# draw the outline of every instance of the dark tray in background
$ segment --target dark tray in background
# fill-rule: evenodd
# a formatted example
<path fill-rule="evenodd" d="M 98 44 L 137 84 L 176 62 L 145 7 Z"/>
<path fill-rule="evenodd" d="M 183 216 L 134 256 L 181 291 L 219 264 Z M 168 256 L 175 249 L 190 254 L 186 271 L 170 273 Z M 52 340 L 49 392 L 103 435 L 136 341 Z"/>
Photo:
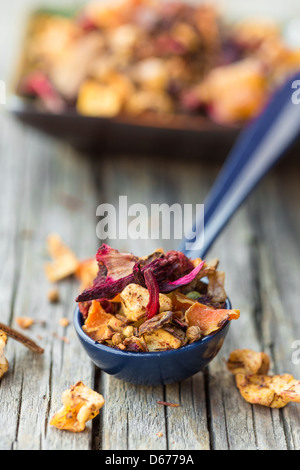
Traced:
<path fill-rule="evenodd" d="M 159 116 L 151 112 L 146 116 L 135 118 L 127 116 L 121 116 L 114 118 L 108 118 L 84 116 L 72 111 L 59 114 L 53 114 L 41 111 L 28 101 L 17 96 L 12 96 L 8 101 L 7 110 L 24 123 L 54 137 L 68 142 L 79 150 L 93 152 L 142 154 L 181 157 L 187 157 L 218 160 L 226 156 L 238 135 L 239 129 L 225 127 L 217 125 L 207 118 L 198 116 Z"/>

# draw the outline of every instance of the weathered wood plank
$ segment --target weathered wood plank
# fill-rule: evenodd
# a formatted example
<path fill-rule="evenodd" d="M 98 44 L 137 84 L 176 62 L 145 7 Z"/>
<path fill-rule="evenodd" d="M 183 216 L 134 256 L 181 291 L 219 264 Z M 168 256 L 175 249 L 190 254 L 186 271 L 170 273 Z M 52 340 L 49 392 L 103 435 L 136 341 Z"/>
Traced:
<path fill-rule="evenodd" d="M 18 272 L 18 261 L 17 240 L 19 236 L 19 204 L 22 186 L 20 177 L 24 168 L 24 160 L 20 160 L 19 166 L 14 158 L 18 150 L 20 144 L 23 148 L 24 142 L 24 137 L 21 132 L 15 129 L 15 139 L 11 140 L 9 137 L 12 130 L 10 123 L 5 120 L 0 116 L 1 121 L 0 130 L 1 134 L 0 145 L 0 156 L 1 170 L 0 175 L 2 192 L 2 196 L 0 200 L 1 209 L 0 226 L 1 241 L 0 246 L 0 258 L 2 267 L 0 277 L 0 314 L 2 322 L 9 324 L 12 317 L 16 284 L 16 276 Z M 8 375 L 0 382 L 0 389 L 1 403 L 5 404 L 1 409 L 0 446 L 1 450 L 11 450 L 16 436 L 18 424 L 19 402 L 20 391 L 22 387 L 22 377 L 19 375 L 14 381 L 12 375 Z M 9 341 L 7 347 L 7 351 L 6 355 L 9 362 L 9 366 L 11 370 L 15 370 L 15 359 L 13 351 L 13 341 Z M 19 179 L 20 185 L 16 187 L 11 183 L 15 179 Z"/>
<path fill-rule="evenodd" d="M 166 388 L 166 400 L 171 403 L 179 403 L 181 407 L 175 408 L 167 408 L 166 410 L 168 441 L 168 449 L 173 450 L 210 450 L 210 443 L 209 420 L 206 399 L 206 380 L 204 372 L 200 372 L 191 378 L 177 384 L 169 385 Z"/>
<path fill-rule="evenodd" d="M 46 327 L 35 325 L 30 333 L 43 337 L 40 341 L 45 349 L 45 354 L 37 359 L 19 345 L 9 344 L 9 351 L 13 351 L 13 368 L 8 376 L 13 385 L 20 383 L 16 390 L 20 399 L 14 401 L 15 411 L 10 417 L 16 417 L 14 435 L 10 442 L 14 449 L 28 449 L 49 448 L 54 449 L 81 448 L 85 449 L 91 447 L 91 428 L 79 438 L 75 438 L 69 433 L 60 433 L 53 429 L 48 429 L 48 417 L 61 406 L 60 399 L 63 391 L 78 380 L 83 380 L 88 386 L 93 386 L 93 366 L 86 358 L 71 327 L 65 332 L 59 325 L 59 318 L 66 317 L 72 320 L 78 286 L 72 281 L 66 281 L 60 285 L 61 303 L 56 306 L 50 305 L 47 300 L 47 293 L 50 286 L 45 277 L 43 265 L 46 259 L 44 253 L 46 238 L 50 232 L 58 232 L 80 257 L 92 256 L 96 249 L 96 239 L 94 229 L 94 210 L 91 210 L 92 190 L 87 179 L 90 170 L 86 161 L 82 160 L 75 166 L 76 156 L 62 145 L 61 152 L 55 142 L 49 140 L 46 146 L 44 138 L 31 134 L 30 143 L 24 150 L 24 169 L 19 178 L 11 177 L 12 190 L 18 199 L 14 212 L 17 220 L 18 235 L 16 239 L 16 251 L 13 258 L 17 266 L 16 271 L 14 297 L 11 301 L 13 310 L 12 325 L 18 316 L 29 316 L 46 322 Z M 79 201 L 79 209 L 73 210 L 60 201 L 64 195 Z M 67 335 L 71 344 L 66 344 L 53 336 L 54 332 L 60 336 Z M 17 152 L 9 157 L 17 162 L 20 157 Z M 24 230 L 28 236 L 24 240 L 19 236 Z M 21 195 L 18 186 L 23 180 L 23 190 Z M 6 382 L 4 377 L 1 389 Z"/>
<path fill-rule="evenodd" d="M 263 312 L 261 320 L 265 340 L 273 360 L 273 369 L 275 373 L 291 373 L 298 379 L 300 375 L 300 364 L 292 360 L 293 351 L 292 344 L 300 339 L 300 328 L 298 311 L 300 274 L 297 260 L 299 259 L 299 201 L 299 186 L 296 182 L 299 177 L 299 163 L 294 163 L 291 167 L 286 165 L 279 167 L 277 172 L 272 173 L 258 195 L 262 204 L 256 206 L 255 214 L 261 241 L 259 245 L 260 255 L 260 281 Z M 299 407 L 292 403 L 282 411 L 280 416 L 285 430 L 285 437 L 288 448 L 299 449 Z M 282 192 L 283 186 L 287 190 Z"/>

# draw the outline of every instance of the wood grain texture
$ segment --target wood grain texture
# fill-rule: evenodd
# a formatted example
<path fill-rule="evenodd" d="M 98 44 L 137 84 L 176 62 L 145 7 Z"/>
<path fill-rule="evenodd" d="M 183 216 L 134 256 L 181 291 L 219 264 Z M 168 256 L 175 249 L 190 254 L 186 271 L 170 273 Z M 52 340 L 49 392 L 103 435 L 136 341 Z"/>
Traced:
<path fill-rule="evenodd" d="M 233 322 L 222 350 L 208 368 L 184 382 L 163 387 L 136 387 L 117 380 L 95 368 L 81 349 L 72 325 L 62 328 L 58 321 L 65 316 L 72 322 L 78 283 L 72 279 L 59 283 L 61 301 L 55 305 L 48 303 L 47 294 L 50 286 L 44 274 L 46 236 L 56 231 L 81 259 L 94 255 L 101 242 L 96 236 L 96 207 L 104 201 L 117 205 L 119 195 L 128 195 L 128 204 L 142 203 L 149 207 L 153 203 L 202 203 L 219 169 L 218 165 L 206 161 L 201 154 L 198 162 L 160 159 L 145 155 L 133 158 L 129 155 L 82 155 L 72 150 L 69 146 L 24 127 L 2 112 L 0 116 L 0 264 L 0 321 L 16 328 L 16 317 L 29 316 L 46 323 L 33 325 L 26 333 L 46 350 L 42 356 L 37 356 L 12 340 L 8 340 L 7 351 L 9 370 L 0 383 L 0 450 L 42 449 L 47 450 L 80 450 L 159 449 L 163 450 L 222 449 L 300 449 L 300 406 L 292 403 L 280 411 L 252 406 L 245 402 L 236 389 L 233 376 L 227 371 L 225 361 L 234 348 L 249 348 L 270 353 L 273 373 L 291 373 L 300 380 L 300 365 L 292 362 L 293 342 L 300 339 L 299 299 L 300 171 L 299 161 L 285 159 L 264 181 L 235 216 L 209 254 L 211 258 L 218 256 L 226 276 L 227 292 L 235 308 L 241 308 L 241 318 Z M 79 380 L 104 395 L 106 403 L 99 416 L 80 435 L 59 431 L 49 426 L 49 419 L 61 406 L 61 393 Z M 159 246 L 167 249 L 177 248 L 177 240 L 127 241 L 113 240 L 111 245 L 143 256 Z M 8 22 L 0 14 L 0 32 L 10 35 L 10 26 L 14 13 L 7 5 Z M 181 404 L 178 408 L 165 407 L 157 404 L 160 400 Z M 3 46 L 0 72 L 8 68 Z M 64 335 L 70 342 L 60 341 Z"/>

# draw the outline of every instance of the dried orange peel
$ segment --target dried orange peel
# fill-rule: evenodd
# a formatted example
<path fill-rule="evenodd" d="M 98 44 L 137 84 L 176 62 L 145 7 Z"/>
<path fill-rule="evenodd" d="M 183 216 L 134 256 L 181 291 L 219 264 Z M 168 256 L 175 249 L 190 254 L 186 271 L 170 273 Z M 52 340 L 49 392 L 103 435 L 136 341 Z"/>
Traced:
<path fill-rule="evenodd" d="M 240 310 L 215 309 L 211 308 L 198 302 L 192 305 L 185 313 L 185 319 L 189 327 L 192 326 L 197 326 L 201 329 L 202 333 L 206 336 L 220 329 L 227 321 L 231 320 L 238 319 L 240 315 Z"/>
<path fill-rule="evenodd" d="M 111 339 L 114 333 L 122 331 L 121 327 L 122 321 L 117 318 L 113 315 L 106 313 L 100 303 L 101 302 L 93 301 L 89 309 L 88 316 L 83 326 L 83 330 L 95 341 L 100 342 L 106 340 Z"/>

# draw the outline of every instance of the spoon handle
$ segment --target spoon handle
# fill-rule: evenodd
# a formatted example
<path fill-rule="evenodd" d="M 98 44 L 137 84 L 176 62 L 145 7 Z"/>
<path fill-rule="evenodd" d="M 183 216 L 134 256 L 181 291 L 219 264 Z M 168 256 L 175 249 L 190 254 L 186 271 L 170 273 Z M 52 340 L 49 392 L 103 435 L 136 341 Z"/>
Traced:
<path fill-rule="evenodd" d="M 293 92 L 292 83 L 300 79 L 300 72 L 290 79 L 276 92 L 263 112 L 251 123 L 242 132 L 223 167 L 204 203 L 204 219 L 194 223 L 193 229 L 188 237 L 183 240 L 179 249 L 188 256 L 203 258 L 215 240 L 232 216 L 260 181 L 282 156 L 298 135 L 300 131 L 300 104 L 293 103 L 292 98 Z"/>

